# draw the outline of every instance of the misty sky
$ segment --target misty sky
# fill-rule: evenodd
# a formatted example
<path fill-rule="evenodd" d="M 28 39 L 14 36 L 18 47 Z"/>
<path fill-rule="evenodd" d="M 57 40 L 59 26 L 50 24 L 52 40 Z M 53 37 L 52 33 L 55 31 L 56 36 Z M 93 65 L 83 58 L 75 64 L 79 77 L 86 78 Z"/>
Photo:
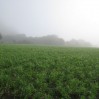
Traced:
<path fill-rule="evenodd" d="M 0 22 L 2 22 L 11 28 L 12 28 L 18 31 L 18 32 L 27 34 L 29 36 L 41 36 L 51 34 L 55 34 L 65 39 L 65 40 L 69 40 L 73 38 L 76 39 L 84 39 L 84 40 L 92 42 L 94 44 L 99 44 L 99 0 L 0 0 Z"/>

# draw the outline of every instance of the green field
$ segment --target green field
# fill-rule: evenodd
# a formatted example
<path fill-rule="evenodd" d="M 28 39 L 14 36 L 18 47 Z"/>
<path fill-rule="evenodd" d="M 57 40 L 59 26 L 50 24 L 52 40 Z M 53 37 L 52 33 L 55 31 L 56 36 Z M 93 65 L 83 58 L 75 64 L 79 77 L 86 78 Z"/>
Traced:
<path fill-rule="evenodd" d="M 60 47 L 42 46 L 22 45 L 0 45 L 0 99 L 99 99 L 99 49 L 97 48 L 72 48 Z"/>

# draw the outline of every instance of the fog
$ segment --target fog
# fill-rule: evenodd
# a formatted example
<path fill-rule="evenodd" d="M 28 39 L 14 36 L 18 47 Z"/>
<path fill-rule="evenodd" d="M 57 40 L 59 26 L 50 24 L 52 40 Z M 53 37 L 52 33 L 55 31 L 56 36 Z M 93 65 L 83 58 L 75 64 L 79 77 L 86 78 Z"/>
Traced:
<path fill-rule="evenodd" d="M 0 0 L 0 26 L 1 28 L 0 32 L 6 30 L 6 33 L 16 33 L 25 34 L 28 36 L 38 37 L 55 34 L 56 35 L 61 38 L 62 38 L 66 41 L 68 41 L 74 39 L 78 40 L 81 39 L 91 43 L 98 46 L 99 44 L 99 1 L 97 0 Z M 2 26 L 4 27 L 6 28 L 2 28 Z"/>

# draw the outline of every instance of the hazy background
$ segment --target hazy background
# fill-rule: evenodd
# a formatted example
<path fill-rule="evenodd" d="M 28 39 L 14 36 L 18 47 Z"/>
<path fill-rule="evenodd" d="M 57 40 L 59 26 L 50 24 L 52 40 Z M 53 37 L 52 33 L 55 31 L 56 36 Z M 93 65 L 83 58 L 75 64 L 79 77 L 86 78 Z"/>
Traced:
<path fill-rule="evenodd" d="M 57 35 L 62 38 L 66 41 L 73 39 L 78 39 L 76 40 L 82 39 L 86 41 L 90 42 L 95 45 L 99 45 L 99 0 L 0 0 L 0 20 L 1 30 L 3 29 L 2 26 L 3 25 L 7 28 L 15 32 L 11 32 L 13 33 L 17 32 L 21 34 L 25 33 L 28 36 L 33 36 L 33 37 L 37 36 L 37 37 L 41 36 L 54 34 Z"/>

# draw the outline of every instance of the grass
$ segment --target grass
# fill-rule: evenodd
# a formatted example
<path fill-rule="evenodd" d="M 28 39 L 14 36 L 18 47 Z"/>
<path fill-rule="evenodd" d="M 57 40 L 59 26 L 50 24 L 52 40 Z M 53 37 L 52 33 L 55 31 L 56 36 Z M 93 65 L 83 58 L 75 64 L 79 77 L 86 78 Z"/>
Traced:
<path fill-rule="evenodd" d="M 99 99 L 99 49 L 97 48 L 73 48 L 44 46 L 21 45 L 0 45 L 0 99 Z"/>

